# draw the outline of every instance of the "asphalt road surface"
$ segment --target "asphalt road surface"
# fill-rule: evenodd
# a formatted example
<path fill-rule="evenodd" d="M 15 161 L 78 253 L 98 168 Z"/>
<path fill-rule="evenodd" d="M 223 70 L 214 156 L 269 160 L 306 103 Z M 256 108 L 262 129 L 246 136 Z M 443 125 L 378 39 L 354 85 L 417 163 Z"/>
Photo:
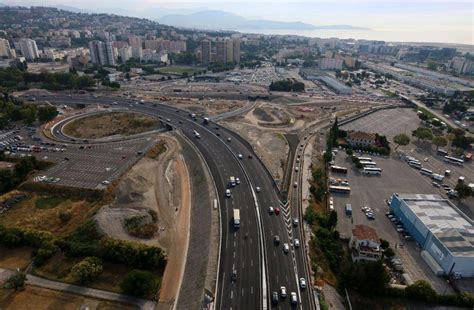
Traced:
<path fill-rule="evenodd" d="M 298 298 L 298 305 L 292 307 L 302 309 L 314 309 L 311 299 L 310 289 L 299 289 L 299 278 L 304 277 L 309 283 L 302 249 L 293 247 L 293 238 L 299 238 L 303 244 L 298 227 L 292 224 L 291 205 L 282 206 L 273 180 L 261 161 L 257 158 L 252 149 L 242 138 L 233 132 L 213 123 L 205 124 L 202 118 L 191 119 L 187 112 L 168 106 L 150 102 L 129 106 L 130 100 L 112 97 L 91 98 L 87 96 L 79 96 L 69 97 L 60 95 L 46 98 L 49 102 L 61 104 L 110 104 L 115 101 L 120 106 L 158 116 L 170 125 L 179 129 L 193 142 L 202 154 L 210 169 L 220 195 L 222 235 L 221 254 L 216 307 L 220 309 L 259 309 L 263 308 L 288 309 L 292 308 L 289 298 L 280 298 L 277 306 L 270 302 L 271 293 L 275 291 L 279 292 L 281 286 L 285 286 L 288 294 L 296 291 Z M 234 229 L 232 221 L 234 207 L 240 209 L 241 226 L 238 230 Z M 230 188 L 229 181 L 230 176 L 238 177 L 241 181 L 240 185 Z M 281 208 L 280 216 L 268 212 L 270 206 Z M 288 243 L 290 247 L 289 253 L 285 254 L 283 250 L 283 243 Z M 70 138 L 63 136 L 55 130 L 58 138 L 70 142 Z M 280 245 L 274 245 L 274 235 L 279 235 Z M 225 197 L 225 191 L 228 187 L 231 191 L 231 197 Z M 230 277 L 235 269 L 237 275 L 235 282 Z M 194 131 L 200 132 L 200 139 L 195 136 Z M 242 153 L 242 160 L 237 156 Z M 257 191 L 258 186 L 262 191 Z"/>

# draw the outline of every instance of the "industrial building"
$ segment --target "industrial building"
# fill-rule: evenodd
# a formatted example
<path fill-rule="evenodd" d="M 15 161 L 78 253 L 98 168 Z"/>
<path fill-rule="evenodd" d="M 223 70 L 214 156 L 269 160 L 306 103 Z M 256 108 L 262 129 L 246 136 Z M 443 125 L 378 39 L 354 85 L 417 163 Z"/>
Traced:
<path fill-rule="evenodd" d="M 404 195 L 400 194 L 394 194 L 390 206 L 391 211 L 398 217 L 406 229 L 421 247 L 421 255 L 426 262 L 436 275 L 444 275 L 456 278 L 467 277 L 474 277 L 474 228 L 473 221 L 455 206 L 452 202 L 437 195 L 413 194 Z"/>

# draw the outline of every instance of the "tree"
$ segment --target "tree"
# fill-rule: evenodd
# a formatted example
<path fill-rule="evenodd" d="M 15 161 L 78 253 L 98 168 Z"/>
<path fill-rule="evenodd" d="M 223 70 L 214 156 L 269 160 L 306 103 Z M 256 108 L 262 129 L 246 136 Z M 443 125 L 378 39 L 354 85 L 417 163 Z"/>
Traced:
<path fill-rule="evenodd" d="M 102 273 L 103 269 L 102 261 L 96 257 L 87 257 L 72 267 L 71 272 L 70 273 L 73 279 L 80 284 L 84 284 L 92 282 L 96 278 Z"/>
<path fill-rule="evenodd" d="M 5 284 L 5 288 L 8 288 L 13 289 L 16 291 L 24 287 L 26 280 L 26 273 L 21 271 L 17 271 L 15 274 L 9 277 Z"/>
<path fill-rule="evenodd" d="M 156 282 L 152 273 L 146 271 L 136 270 L 132 270 L 125 278 L 120 285 L 121 288 L 124 293 L 127 294 L 138 297 L 146 297 L 154 291 L 156 287 Z"/>
<path fill-rule="evenodd" d="M 384 250 L 384 256 L 389 258 L 395 256 L 395 253 L 392 248 L 386 248 L 388 249 Z"/>
<path fill-rule="evenodd" d="M 455 189 L 458 193 L 460 199 L 463 199 L 471 196 L 473 192 L 472 191 L 471 187 L 464 183 L 458 183 L 455 187 Z"/>
<path fill-rule="evenodd" d="M 390 244 L 389 245 L 389 241 L 382 239 L 380 239 L 380 244 L 381 248 L 385 250 L 385 249 L 389 248 Z"/>
<path fill-rule="evenodd" d="M 432 140 L 433 138 L 433 134 L 431 130 L 431 129 L 423 127 L 418 127 L 417 129 L 412 132 L 412 136 L 416 137 L 418 140 L 422 140 L 423 142 L 426 140 Z"/>
<path fill-rule="evenodd" d="M 405 146 L 409 144 L 410 143 L 410 139 L 406 134 L 402 133 L 400 134 L 399 134 L 394 137 L 394 141 L 397 145 L 398 146 L 394 149 L 396 150 L 399 146 Z"/>
<path fill-rule="evenodd" d="M 426 302 L 433 302 L 437 300 L 438 295 L 436 292 L 428 282 L 424 280 L 418 280 L 413 284 L 406 287 L 405 291 L 408 297 L 410 297 L 416 300 L 418 300 Z"/>
<path fill-rule="evenodd" d="M 445 137 L 441 136 L 437 136 L 433 138 L 432 142 L 437 148 L 438 151 L 439 147 L 443 147 L 447 146 L 448 141 L 447 140 Z"/>
<path fill-rule="evenodd" d="M 53 119 L 58 115 L 58 111 L 56 107 L 55 106 L 51 106 L 47 105 L 49 106 L 43 106 L 39 107 L 38 112 L 38 118 L 41 123 L 44 123 L 49 121 Z"/>

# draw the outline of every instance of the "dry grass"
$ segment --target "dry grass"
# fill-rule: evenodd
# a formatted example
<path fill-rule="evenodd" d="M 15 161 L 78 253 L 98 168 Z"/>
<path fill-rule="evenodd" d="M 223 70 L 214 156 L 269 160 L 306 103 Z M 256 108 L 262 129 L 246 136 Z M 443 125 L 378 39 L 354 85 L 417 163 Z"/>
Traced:
<path fill-rule="evenodd" d="M 94 203 L 83 200 L 74 200 L 53 196 L 32 194 L 30 197 L 20 202 L 15 206 L 0 216 L 0 224 L 6 227 L 15 227 L 28 228 L 52 232 L 57 238 L 66 235 L 75 230 L 78 225 L 94 215 L 95 211 L 102 205 L 99 203 Z M 69 213 L 69 220 L 65 221 L 60 218 L 63 213 Z"/>
<path fill-rule="evenodd" d="M 14 269 L 19 268 L 23 270 L 28 266 L 30 262 L 32 257 L 32 253 L 33 249 L 29 247 L 21 247 L 11 248 L 3 246 L 0 246 L 0 267 L 7 269 Z"/>
<path fill-rule="evenodd" d="M 166 151 L 166 142 L 163 140 L 162 140 L 148 150 L 147 155 L 146 153 L 147 157 L 148 157 L 152 159 L 156 159 L 160 156 L 159 155 Z"/>
<path fill-rule="evenodd" d="M 152 117 L 144 114 L 128 112 L 113 112 L 111 113 L 102 113 L 81 118 L 71 122 L 63 128 L 64 132 L 68 135 L 79 138 L 86 139 L 94 139 L 116 135 L 121 135 L 126 136 L 140 133 L 155 129 L 158 127 L 159 123 L 158 119 Z"/>
<path fill-rule="evenodd" d="M 29 309 L 42 310 L 51 310 L 55 309 L 68 310 L 74 310 L 81 309 L 86 307 L 92 309 L 123 309 L 125 310 L 138 309 L 137 307 L 116 302 L 105 301 L 73 294 L 55 291 L 32 286 L 26 286 L 24 290 L 16 292 L 12 290 L 0 289 L 0 309 L 31 310 Z"/>

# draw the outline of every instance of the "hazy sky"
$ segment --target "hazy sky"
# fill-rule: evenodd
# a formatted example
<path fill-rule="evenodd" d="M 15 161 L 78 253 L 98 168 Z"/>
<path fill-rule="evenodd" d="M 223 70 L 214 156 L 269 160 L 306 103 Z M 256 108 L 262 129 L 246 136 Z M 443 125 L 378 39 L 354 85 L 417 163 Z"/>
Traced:
<path fill-rule="evenodd" d="M 105 11 L 149 18 L 157 18 L 165 14 L 182 12 L 188 13 L 206 9 L 216 9 L 234 13 L 251 18 L 259 18 L 283 21 L 300 21 L 318 25 L 345 24 L 370 28 L 381 35 L 386 32 L 389 40 L 412 41 L 414 40 L 474 44 L 474 1 L 464 0 L 394 0 L 305 0 L 301 1 L 281 0 L 260 0 L 255 2 L 238 0 L 214 1 L 178 0 L 173 1 L 147 0 L 70 0 L 66 1 L 52 0 L 3 0 L 4 4 L 29 5 L 53 5 L 62 4 L 93 11 Z"/>

